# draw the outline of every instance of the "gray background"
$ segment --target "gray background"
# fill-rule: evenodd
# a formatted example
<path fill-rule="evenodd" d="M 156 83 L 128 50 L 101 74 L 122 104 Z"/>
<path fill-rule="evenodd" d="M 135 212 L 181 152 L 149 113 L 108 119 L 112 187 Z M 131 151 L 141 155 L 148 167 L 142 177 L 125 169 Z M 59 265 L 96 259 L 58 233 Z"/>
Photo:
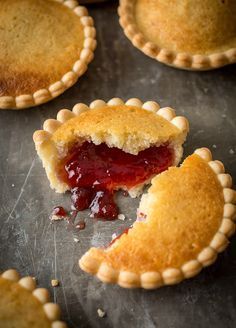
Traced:
<path fill-rule="evenodd" d="M 191 153 L 196 147 L 207 146 L 212 150 L 215 158 L 224 161 L 227 170 L 236 178 L 235 96 L 236 92 L 236 66 L 230 66 L 214 71 L 199 73 L 176 70 L 163 65 L 149 58 L 133 47 L 125 37 L 119 25 L 116 11 L 117 3 L 109 2 L 102 5 L 90 6 L 90 13 L 95 19 L 97 30 L 98 47 L 94 59 L 87 72 L 75 86 L 53 101 L 40 107 L 22 111 L 0 111 L 0 141 L 1 145 L 0 178 L 0 270 L 16 267 L 23 275 L 35 275 L 40 286 L 48 287 L 51 291 L 52 296 L 62 307 L 63 317 L 71 327 L 151 327 L 170 328 L 195 327 L 235 327 L 236 317 L 236 248 L 236 241 L 234 237 L 230 245 L 214 265 L 206 269 L 195 278 L 172 287 L 165 287 L 155 291 L 125 290 L 117 286 L 107 286 L 81 271 L 77 265 L 78 258 L 92 245 L 103 245 L 110 240 L 112 233 L 119 231 L 134 220 L 138 201 L 118 196 L 121 212 L 128 215 L 127 221 L 101 222 L 90 219 L 85 213 L 81 214 L 87 221 L 87 228 L 79 234 L 80 243 L 73 242 L 75 232 L 67 227 L 63 221 L 51 225 L 48 217 L 54 205 L 69 204 L 69 195 L 59 195 L 51 191 L 42 166 L 36 155 L 32 139 L 33 131 L 40 128 L 45 119 L 56 116 L 57 111 L 62 108 L 70 108 L 78 102 L 88 103 L 97 98 L 108 99 L 116 96 L 124 98 L 139 97 L 144 100 L 156 100 L 163 106 L 173 106 L 179 114 L 187 115 L 192 128 L 185 146 L 185 155 Z M 49 282 L 54 278 L 60 279 L 61 287 L 52 289 Z M 107 313 L 107 318 L 97 318 L 97 308 L 103 308 Z"/>

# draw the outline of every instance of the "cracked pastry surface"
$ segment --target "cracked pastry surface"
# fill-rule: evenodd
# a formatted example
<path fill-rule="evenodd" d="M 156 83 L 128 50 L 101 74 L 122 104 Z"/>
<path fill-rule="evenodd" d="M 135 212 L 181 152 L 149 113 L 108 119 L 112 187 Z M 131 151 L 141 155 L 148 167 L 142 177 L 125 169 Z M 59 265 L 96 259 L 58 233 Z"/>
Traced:
<path fill-rule="evenodd" d="M 194 154 L 188 157 L 179 168 L 172 167 L 155 177 L 147 194 L 143 195 L 140 205 L 139 211 L 146 220 L 138 220 L 128 232 L 121 235 L 110 247 L 103 249 L 91 248 L 80 260 L 80 266 L 83 270 L 93 274 L 103 281 L 115 283 L 128 288 L 134 287 L 155 288 L 165 284 L 172 284 L 195 275 L 205 266 L 215 261 L 218 252 L 222 251 L 228 244 L 228 237 L 234 233 L 235 229 L 234 221 L 236 212 L 235 210 L 236 194 L 230 187 L 232 182 L 230 176 L 224 173 L 223 164 L 217 161 L 212 161 L 210 152 L 205 149 L 200 149 Z"/>

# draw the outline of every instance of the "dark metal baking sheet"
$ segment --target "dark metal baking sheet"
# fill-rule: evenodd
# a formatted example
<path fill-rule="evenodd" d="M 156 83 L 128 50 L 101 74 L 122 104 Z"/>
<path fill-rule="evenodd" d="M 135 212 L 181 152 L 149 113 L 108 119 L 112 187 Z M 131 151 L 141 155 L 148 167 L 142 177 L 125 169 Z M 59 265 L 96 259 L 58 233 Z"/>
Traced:
<path fill-rule="evenodd" d="M 124 35 L 118 23 L 117 3 L 108 1 L 102 5 L 89 6 L 90 12 L 94 18 L 97 30 L 98 44 L 94 59 L 87 72 L 75 86 L 53 101 L 40 107 L 21 111 L 0 111 L 0 186 L 0 271 L 14 266 L 24 275 L 34 275 L 40 286 L 48 287 L 55 301 L 61 305 L 64 318 L 71 327 L 101 327 L 110 328 L 117 327 L 154 328 L 203 328 L 207 327 L 230 328 L 235 326 L 236 318 L 236 241 L 234 237 L 227 250 L 222 254 L 214 265 L 206 269 L 198 276 L 173 287 L 165 287 L 155 291 L 126 290 L 116 286 L 107 286 L 81 271 L 77 264 L 78 258 L 92 245 L 102 245 L 109 241 L 113 232 L 119 231 L 123 225 L 129 225 L 134 219 L 139 200 L 118 196 L 121 212 L 126 214 L 127 221 L 101 222 L 88 219 L 86 229 L 79 234 L 80 243 L 75 243 L 73 239 L 73 231 L 68 230 L 63 222 L 51 225 L 48 217 L 53 206 L 59 204 L 68 204 L 69 195 L 59 195 L 50 190 L 48 182 L 41 164 L 35 152 L 32 140 L 33 131 L 41 127 L 44 120 L 56 116 L 57 111 L 62 108 L 70 108 L 78 102 L 88 103 L 96 98 L 109 99 L 117 96 L 126 99 L 137 96 L 145 100 L 158 100 L 162 106 L 173 106 L 179 114 L 187 115 L 192 128 L 185 146 L 185 154 L 190 154 L 196 147 L 207 146 L 212 150 L 214 157 L 224 161 L 227 170 L 236 178 L 236 65 L 230 66 L 213 71 L 200 73 L 177 70 L 158 63 L 134 48 Z M 60 287 L 52 289 L 49 282 L 54 278 L 60 279 Z M 106 318 L 98 318 L 97 308 L 104 309 L 107 314 Z"/>

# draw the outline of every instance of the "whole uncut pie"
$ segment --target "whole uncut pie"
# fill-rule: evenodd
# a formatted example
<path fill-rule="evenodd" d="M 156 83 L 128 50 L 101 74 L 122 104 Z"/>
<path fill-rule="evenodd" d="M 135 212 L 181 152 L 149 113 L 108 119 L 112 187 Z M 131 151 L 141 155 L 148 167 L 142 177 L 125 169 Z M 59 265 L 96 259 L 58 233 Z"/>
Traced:
<path fill-rule="evenodd" d="M 13 327 L 22 328 L 66 328 L 67 326 L 63 321 L 59 321 L 60 313 L 59 305 L 49 302 L 49 292 L 44 288 L 36 288 L 35 280 L 31 277 L 26 277 L 20 278 L 19 273 L 15 270 L 8 270 L 0 275 L 0 326 L 6 328 L 15 328 Z"/>
<path fill-rule="evenodd" d="M 136 197 L 141 192 L 144 185 L 150 182 L 151 178 L 171 166 L 179 164 L 182 154 L 182 146 L 188 131 L 188 122 L 184 117 L 176 116 L 174 110 L 170 108 L 161 108 L 156 102 L 150 101 L 143 103 L 138 99 L 130 99 L 125 103 L 117 97 L 107 102 L 96 100 L 88 106 L 84 104 L 77 104 L 72 111 L 65 109 L 58 112 L 57 120 L 51 119 L 45 121 L 43 126 L 44 130 L 34 132 L 34 141 L 38 154 L 42 161 L 52 188 L 61 193 L 70 190 L 72 194 L 73 208 L 79 211 L 90 207 L 93 217 L 111 220 L 118 216 L 118 210 L 114 202 L 113 195 L 116 190 L 121 189 L 126 190 L 132 197 Z"/>
<path fill-rule="evenodd" d="M 232 0 L 220 1 L 222 0 L 173 0 L 169 1 L 163 0 L 120 0 L 120 5 L 119 9 L 120 21 L 126 35 L 136 47 L 143 51 L 147 55 L 154 58 L 163 63 L 183 69 L 200 70 L 205 70 L 212 69 L 236 62 L 236 2 Z"/>
<path fill-rule="evenodd" d="M 96 34 L 92 18 L 88 16 L 86 8 L 79 6 L 77 1 L 35 0 L 0 0 L 0 38 L 1 42 L 0 53 L 0 60 L 1 64 L 0 75 L 0 108 L 5 109 L 18 109 L 35 106 L 46 102 L 56 97 L 72 86 L 87 69 L 87 65 L 93 58 L 93 52 L 96 46 L 95 34 Z"/>
<path fill-rule="evenodd" d="M 236 213 L 236 192 L 230 188 L 232 183 L 230 175 L 224 173 L 224 165 L 218 161 L 213 161 L 210 151 L 205 148 L 195 150 L 195 153 L 187 158 L 179 168 L 172 167 L 154 178 L 148 193 L 143 195 L 141 201 L 138 212 L 138 218 L 132 227 L 104 249 L 92 248 L 80 259 L 79 264 L 83 270 L 96 276 L 104 282 L 115 283 L 127 288 L 140 287 L 151 289 L 166 285 L 175 284 L 184 279 L 192 277 L 200 272 L 202 268 L 209 265 L 215 261 L 218 253 L 224 250 L 228 244 L 228 238 L 235 232 L 235 225 L 234 221 Z"/>

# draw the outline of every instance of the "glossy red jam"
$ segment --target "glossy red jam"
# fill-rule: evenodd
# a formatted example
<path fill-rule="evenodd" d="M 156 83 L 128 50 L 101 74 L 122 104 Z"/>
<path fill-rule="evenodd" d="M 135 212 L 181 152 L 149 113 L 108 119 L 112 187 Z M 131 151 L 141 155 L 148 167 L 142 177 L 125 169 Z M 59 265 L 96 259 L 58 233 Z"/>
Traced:
<path fill-rule="evenodd" d="M 110 148 L 105 144 L 96 145 L 91 142 L 85 142 L 80 146 L 75 146 L 70 150 L 70 154 L 64 159 L 59 172 L 60 178 L 70 186 L 72 194 L 72 202 L 75 209 L 80 210 L 90 208 L 93 216 L 97 218 L 112 219 L 116 218 L 118 214 L 118 209 L 114 201 L 113 196 L 114 191 L 120 187 L 125 186 L 129 188 L 142 183 L 147 180 L 152 176 L 165 170 L 172 164 L 173 158 L 172 150 L 166 146 L 156 147 L 151 147 L 141 152 L 137 155 L 128 154 L 117 148 Z"/>
<path fill-rule="evenodd" d="M 63 207 L 59 206 L 56 207 L 55 206 L 50 216 L 50 219 L 53 221 L 65 219 L 67 216 L 68 215 L 66 211 Z"/>

